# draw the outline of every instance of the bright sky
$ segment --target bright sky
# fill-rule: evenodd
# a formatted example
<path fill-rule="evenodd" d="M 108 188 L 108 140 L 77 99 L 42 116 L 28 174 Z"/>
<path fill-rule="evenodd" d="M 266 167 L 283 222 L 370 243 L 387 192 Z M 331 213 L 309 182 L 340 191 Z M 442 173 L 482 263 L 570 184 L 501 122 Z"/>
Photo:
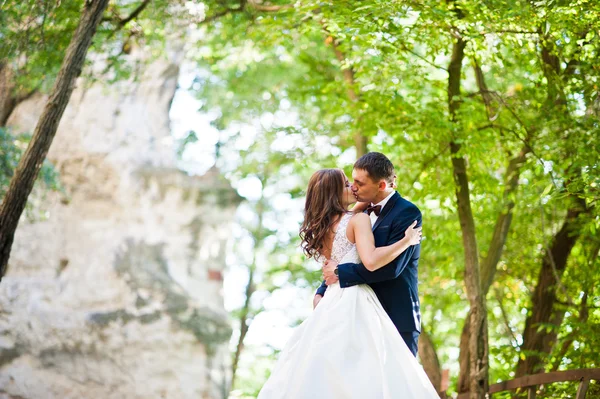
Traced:
<path fill-rule="evenodd" d="M 215 146 L 219 138 L 219 131 L 209 124 L 216 117 L 201 109 L 202 104 L 190 91 L 195 72 L 192 66 L 183 64 L 178 89 L 175 95 L 170 112 L 172 136 L 177 140 L 183 138 L 191 130 L 196 131 L 199 141 L 189 146 L 183 154 L 180 167 L 189 173 L 201 175 L 215 164 Z M 291 334 L 290 322 L 305 318 L 311 310 L 313 289 L 288 288 L 280 290 L 270 297 L 260 297 L 256 294 L 256 301 L 264 306 L 265 310 L 254 319 L 245 341 L 246 344 L 267 348 L 271 346 L 281 349 Z M 224 291 L 225 309 L 229 311 L 240 308 L 244 303 L 248 272 L 246 266 L 240 264 L 236 256 L 228 256 L 227 261 L 227 269 L 224 282 Z M 245 235 L 240 223 L 250 222 L 254 216 L 247 206 L 241 205 L 236 215 L 237 224 L 233 227 L 232 236 L 238 251 L 249 255 L 253 251 L 252 240 Z M 296 232 L 302 209 L 298 202 L 282 195 L 277 201 L 277 207 L 287 215 L 285 223 L 282 223 L 282 229 L 290 228 Z M 249 178 L 231 183 L 240 195 L 250 200 L 258 200 L 261 190 L 261 185 L 258 179 Z M 254 140 L 256 129 L 249 125 L 241 128 L 241 140 L 236 143 L 238 150 L 246 149 Z M 285 124 L 289 124 L 290 112 L 270 116 L 260 121 L 262 126 L 276 123 L 278 118 L 286 118 Z M 291 144 L 281 137 L 277 145 L 284 147 Z M 233 334 L 231 345 L 237 344 L 238 334 Z M 277 223 L 273 220 L 265 220 L 266 223 Z M 227 159 L 225 163 L 236 160 Z"/>

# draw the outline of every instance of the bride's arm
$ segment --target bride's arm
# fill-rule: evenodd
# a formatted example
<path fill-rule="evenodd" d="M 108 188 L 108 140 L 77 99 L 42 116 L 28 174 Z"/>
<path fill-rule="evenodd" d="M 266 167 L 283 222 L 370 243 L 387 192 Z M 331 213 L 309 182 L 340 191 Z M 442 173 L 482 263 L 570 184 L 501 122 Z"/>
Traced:
<path fill-rule="evenodd" d="M 356 202 L 354 206 L 351 210 L 354 213 L 361 213 L 365 211 L 368 207 L 369 206 L 369 202 Z"/>
<path fill-rule="evenodd" d="M 404 238 L 391 245 L 379 248 L 375 247 L 374 237 L 372 231 L 371 222 L 369 216 L 365 214 L 357 214 L 351 220 L 353 236 L 361 261 L 367 270 L 371 271 L 375 271 L 391 262 L 412 245 L 417 245 L 421 239 L 421 228 L 415 228 L 417 221 L 413 222 L 406 231 Z"/>

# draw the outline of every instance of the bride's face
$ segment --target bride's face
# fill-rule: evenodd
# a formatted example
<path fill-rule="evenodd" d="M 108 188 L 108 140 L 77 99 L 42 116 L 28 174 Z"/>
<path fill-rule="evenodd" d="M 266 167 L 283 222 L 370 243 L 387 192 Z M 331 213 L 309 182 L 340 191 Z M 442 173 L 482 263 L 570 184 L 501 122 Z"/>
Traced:
<path fill-rule="evenodd" d="M 346 207 L 357 202 L 356 198 L 352 190 L 352 185 L 344 173 L 343 177 L 344 181 L 343 201 L 343 205 Z"/>

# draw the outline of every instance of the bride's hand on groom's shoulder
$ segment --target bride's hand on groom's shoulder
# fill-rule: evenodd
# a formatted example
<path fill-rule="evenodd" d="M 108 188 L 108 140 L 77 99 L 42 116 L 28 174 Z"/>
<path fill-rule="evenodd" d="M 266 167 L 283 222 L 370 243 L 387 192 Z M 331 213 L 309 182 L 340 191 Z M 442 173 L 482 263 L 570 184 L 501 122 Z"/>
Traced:
<path fill-rule="evenodd" d="M 420 227 L 416 227 L 417 223 L 416 219 L 408 228 L 405 232 L 405 236 L 408 240 L 408 244 L 411 245 L 417 245 L 421 242 L 422 236 L 422 228 Z"/>
<path fill-rule="evenodd" d="M 368 202 L 356 202 L 352 210 L 353 213 L 359 213 L 363 212 L 368 208 L 369 204 Z"/>

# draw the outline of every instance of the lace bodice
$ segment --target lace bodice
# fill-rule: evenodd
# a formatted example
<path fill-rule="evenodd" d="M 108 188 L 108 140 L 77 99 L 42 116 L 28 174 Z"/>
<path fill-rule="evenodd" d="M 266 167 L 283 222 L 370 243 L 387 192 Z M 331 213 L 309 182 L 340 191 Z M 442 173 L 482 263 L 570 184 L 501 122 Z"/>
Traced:
<path fill-rule="evenodd" d="M 339 263 L 344 263 L 349 262 L 358 263 L 359 259 L 355 244 L 349 241 L 346 233 L 348 224 L 353 215 L 354 214 L 349 213 L 343 215 L 337 227 L 332 246 L 331 259 Z M 320 256 L 318 261 L 325 261 L 324 257 Z"/>

